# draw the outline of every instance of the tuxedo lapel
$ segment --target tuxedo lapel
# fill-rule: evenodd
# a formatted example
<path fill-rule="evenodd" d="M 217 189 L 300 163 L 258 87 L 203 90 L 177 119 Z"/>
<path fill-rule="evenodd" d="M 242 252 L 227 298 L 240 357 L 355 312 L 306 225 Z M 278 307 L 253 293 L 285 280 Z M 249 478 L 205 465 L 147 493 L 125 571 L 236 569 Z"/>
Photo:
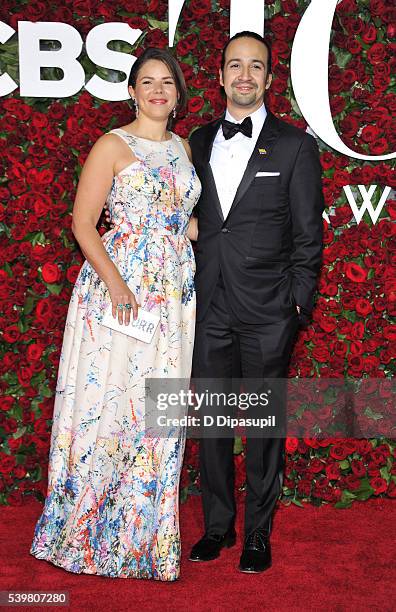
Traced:
<path fill-rule="evenodd" d="M 228 214 L 230 215 L 242 198 L 246 192 L 254 178 L 257 172 L 263 166 L 263 161 L 269 158 L 274 145 L 279 135 L 279 126 L 276 117 L 268 110 L 263 127 L 259 135 L 252 154 L 248 162 L 247 166 L 237 190 L 231 207 Z"/>
<path fill-rule="evenodd" d="M 203 145 L 203 179 L 209 191 L 210 197 L 213 202 L 222 222 L 224 220 L 223 213 L 212 170 L 210 163 L 210 158 L 213 146 L 213 143 L 224 115 L 213 123 L 207 126 L 207 131 Z"/>

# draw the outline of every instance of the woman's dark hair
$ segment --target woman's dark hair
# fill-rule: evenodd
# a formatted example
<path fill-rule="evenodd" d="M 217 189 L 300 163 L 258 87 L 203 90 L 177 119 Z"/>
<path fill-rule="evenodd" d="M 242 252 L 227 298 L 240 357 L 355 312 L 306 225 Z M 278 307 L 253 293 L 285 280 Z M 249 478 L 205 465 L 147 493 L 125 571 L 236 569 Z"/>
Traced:
<path fill-rule="evenodd" d="M 272 67 L 271 48 L 269 41 L 260 35 L 255 32 L 249 31 L 243 31 L 239 32 L 229 39 L 222 52 L 221 65 L 221 69 L 223 73 L 225 62 L 225 58 L 227 49 L 230 43 L 235 40 L 241 38 L 253 38 L 258 41 L 264 44 L 267 49 L 268 53 L 268 65 L 267 67 L 269 75 L 272 71 Z"/>
<path fill-rule="evenodd" d="M 149 47 L 143 53 L 134 63 L 131 70 L 128 81 L 128 86 L 135 88 L 138 74 L 140 70 L 147 61 L 152 60 L 158 60 L 163 62 L 168 68 L 175 82 L 176 90 L 177 88 L 178 99 L 176 107 L 177 113 L 185 108 L 187 101 L 187 89 L 183 73 L 178 63 L 169 51 L 161 48 Z"/>

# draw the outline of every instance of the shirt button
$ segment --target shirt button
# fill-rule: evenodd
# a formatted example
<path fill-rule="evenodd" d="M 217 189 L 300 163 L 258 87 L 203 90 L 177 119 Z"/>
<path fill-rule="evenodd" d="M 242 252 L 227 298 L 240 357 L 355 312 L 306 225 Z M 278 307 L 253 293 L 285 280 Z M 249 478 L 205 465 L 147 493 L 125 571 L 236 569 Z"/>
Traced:
<path fill-rule="evenodd" d="M 224 233 L 230 233 L 231 229 L 230 231 L 229 229 L 224 227 L 224 228 L 221 229 L 221 232 Z"/>

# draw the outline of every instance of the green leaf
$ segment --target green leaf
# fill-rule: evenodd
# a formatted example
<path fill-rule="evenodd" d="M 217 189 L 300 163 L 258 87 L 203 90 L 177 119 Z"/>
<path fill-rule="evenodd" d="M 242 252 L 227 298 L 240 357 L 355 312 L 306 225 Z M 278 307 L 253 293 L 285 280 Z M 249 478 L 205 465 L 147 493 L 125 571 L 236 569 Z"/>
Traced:
<path fill-rule="evenodd" d="M 18 320 L 17 326 L 20 332 L 23 334 L 27 332 L 29 328 L 29 324 L 26 321 L 24 316 L 22 315 L 19 321 Z"/>
<path fill-rule="evenodd" d="M 46 286 L 50 293 L 54 294 L 59 295 L 62 290 L 63 286 L 62 285 L 54 284 L 49 284 L 45 283 Z"/>
<path fill-rule="evenodd" d="M 356 316 L 357 316 L 355 311 L 350 311 L 346 310 L 343 312 L 343 316 L 349 321 L 353 323 L 356 322 Z"/>
<path fill-rule="evenodd" d="M 28 296 L 25 301 L 24 307 L 23 310 L 24 314 L 26 315 L 30 314 L 33 310 L 35 306 L 36 300 L 33 296 Z"/>
<path fill-rule="evenodd" d="M 233 451 L 234 455 L 238 455 L 242 453 L 244 449 L 241 437 L 236 437 L 234 443 L 234 449 Z"/>
<path fill-rule="evenodd" d="M 38 244 L 44 245 L 46 240 L 45 237 L 44 233 L 41 231 L 37 232 L 36 232 L 31 235 L 31 238 L 29 238 L 32 245 L 35 246 Z"/>
<path fill-rule="evenodd" d="M 341 461 L 340 461 L 339 465 L 342 470 L 349 469 L 350 465 L 349 461 L 346 459 Z"/>
<path fill-rule="evenodd" d="M 352 500 L 348 500 L 350 501 L 339 501 L 333 506 L 338 509 L 343 509 L 350 508 L 352 504 Z"/>
<path fill-rule="evenodd" d="M 365 501 L 370 498 L 373 494 L 373 490 L 369 491 L 368 489 L 367 491 L 357 492 L 356 495 L 356 499 L 358 499 L 360 501 Z"/>
<path fill-rule="evenodd" d="M 335 55 L 337 65 L 341 67 L 341 68 L 345 68 L 347 64 L 350 60 L 352 58 L 352 54 L 346 51 L 342 50 L 337 47 L 332 47 L 332 49 Z"/>
<path fill-rule="evenodd" d="M 380 471 L 381 477 L 385 479 L 387 483 L 388 485 L 390 481 L 390 474 L 387 467 L 385 466 L 380 469 Z"/>
<path fill-rule="evenodd" d="M 150 26 L 153 28 L 159 29 L 163 31 L 163 32 L 167 32 L 168 30 L 168 22 L 165 22 L 154 19 L 148 16 L 147 20 Z"/>
<path fill-rule="evenodd" d="M 295 498 L 292 498 L 291 500 L 291 504 L 292 503 L 297 506 L 303 508 L 304 508 L 304 506 L 302 502 Z"/>
<path fill-rule="evenodd" d="M 374 420 L 379 420 L 383 419 L 383 415 L 379 413 L 374 412 L 371 408 L 372 407 L 367 407 L 364 411 L 365 416 L 366 416 Z"/>
<path fill-rule="evenodd" d="M 46 398 L 49 398 L 53 396 L 53 392 L 49 387 L 47 383 L 47 381 L 44 381 L 46 382 L 40 384 L 38 388 L 38 391 L 40 395 Z"/>
<path fill-rule="evenodd" d="M 11 278 L 13 276 L 12 269 L 8 262 L 6 262 L 3 264 L 3 268 L 7 273 Z"/>

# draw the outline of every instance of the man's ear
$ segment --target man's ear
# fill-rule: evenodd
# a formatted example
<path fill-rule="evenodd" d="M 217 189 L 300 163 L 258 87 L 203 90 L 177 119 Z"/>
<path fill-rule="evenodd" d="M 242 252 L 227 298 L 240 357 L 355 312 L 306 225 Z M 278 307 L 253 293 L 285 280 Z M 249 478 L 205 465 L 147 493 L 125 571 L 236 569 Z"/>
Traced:
<path fill-rule="evenodd" d="M 220 85 L 224 87 L 224 85 L 222 69 L 220 67 L 219 72 L 219 79 Z"/>
<path fill-rule="evenodd" d="M 265 89 L 269 89 L 270 86 L 272 82 L 272 75 L 273 77 L 272 73 L 269 73 L 267 77 L 267 83 L 266 81 Z"/>

